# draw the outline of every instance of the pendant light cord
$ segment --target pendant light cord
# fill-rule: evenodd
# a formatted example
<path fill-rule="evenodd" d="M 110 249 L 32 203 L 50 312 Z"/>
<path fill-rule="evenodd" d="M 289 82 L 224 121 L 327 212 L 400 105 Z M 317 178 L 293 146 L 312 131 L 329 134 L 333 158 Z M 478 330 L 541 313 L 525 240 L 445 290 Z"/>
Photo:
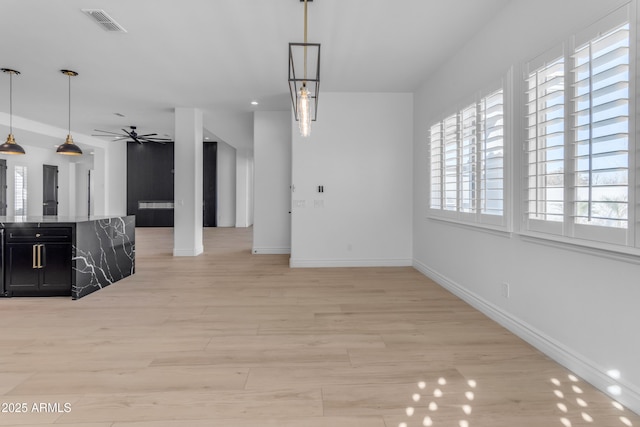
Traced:
<path fill-rule="evenodd" d="M 10 134 L 12 134 L 12 78 L 13 72 L 10 71 L 9 73 L 10 77 Z"/>
<path fill-rule="evenodd" d="M 306 47 L 307 41 L 307 0 L 305 0 L 304 3 L 304 45 L 305 43 L 304 50 L 304 77 L 303 86 L 306 86 L 307 72 L 307 45 Z"/>
<path fill-rule="evenodd" d="M 68 100 L 69 98 L 68 107 L 68 122 L 69 136 L 71 133 L 70 131 L 71 127 L 71 86 L 70 84 L 71 76 L 72 75 L 68 74 Z"/>

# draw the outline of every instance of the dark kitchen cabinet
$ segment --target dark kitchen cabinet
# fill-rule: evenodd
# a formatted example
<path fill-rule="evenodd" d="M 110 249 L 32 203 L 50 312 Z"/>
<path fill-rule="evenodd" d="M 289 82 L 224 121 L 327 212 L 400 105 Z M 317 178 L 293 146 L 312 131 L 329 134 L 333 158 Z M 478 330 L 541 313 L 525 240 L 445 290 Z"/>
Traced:
<path fill-rule="evenodd" d="M 71 228 L 18 228 L 7 230 L 5 246 L 5 287 L 8 296 L 66 296 L 71 295 L 72 258 Z"/>

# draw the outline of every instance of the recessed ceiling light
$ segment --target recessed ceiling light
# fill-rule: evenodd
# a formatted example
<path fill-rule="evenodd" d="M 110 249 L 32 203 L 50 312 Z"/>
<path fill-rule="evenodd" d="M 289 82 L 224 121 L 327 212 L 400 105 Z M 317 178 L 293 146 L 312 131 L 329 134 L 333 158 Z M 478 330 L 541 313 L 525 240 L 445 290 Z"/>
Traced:
<path fill-rule="evenodd" d="M 252 101 L 251 104 L 251 105 L 255 105 L 253 106 L 260 104 L 256 101 Z"/>

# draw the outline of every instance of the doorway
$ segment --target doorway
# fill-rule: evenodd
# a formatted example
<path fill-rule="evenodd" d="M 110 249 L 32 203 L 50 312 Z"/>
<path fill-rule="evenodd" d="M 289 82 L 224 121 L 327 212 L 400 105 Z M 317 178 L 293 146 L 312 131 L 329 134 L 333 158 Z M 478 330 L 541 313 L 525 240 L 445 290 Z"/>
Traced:
<path fill-rule="evenodd" d="M 43 216 L 58 216 L 58 167 L 53 165 L 43 165 Z"/>
<path fill-rule="evenodd" d="M 217 182 L 216 178 L 217 174 L 216 170 L 217 156 L 217 142 L 211 142 L 205 141 L 203 147 L 203 227 L 217 227 Z"/>

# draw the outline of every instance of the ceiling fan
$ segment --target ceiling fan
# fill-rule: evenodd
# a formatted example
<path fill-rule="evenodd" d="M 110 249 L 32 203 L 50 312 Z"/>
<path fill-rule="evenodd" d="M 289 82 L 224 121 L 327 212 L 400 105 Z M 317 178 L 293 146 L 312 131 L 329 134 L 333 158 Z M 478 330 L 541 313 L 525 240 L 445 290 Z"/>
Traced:
<path fill-rule="evenodd" d="M 102 132 L 102 134 L 92 134 L 92 136 L 107 137 L 113 138 L 114 141 L 118 141 L 128 139 L 127 143 L 128 142 L 134 142 L 140 144 L 152 142 L 162 144 L 175 142 L 169 138 L 162 138 L 156 137 L 157 133 L 141 134 L 136 133 L 137 126 L 129 126 L 130 130 L 122 129 L 123 133 L 114 132 L 95 129 L 96 132 Z"/>

